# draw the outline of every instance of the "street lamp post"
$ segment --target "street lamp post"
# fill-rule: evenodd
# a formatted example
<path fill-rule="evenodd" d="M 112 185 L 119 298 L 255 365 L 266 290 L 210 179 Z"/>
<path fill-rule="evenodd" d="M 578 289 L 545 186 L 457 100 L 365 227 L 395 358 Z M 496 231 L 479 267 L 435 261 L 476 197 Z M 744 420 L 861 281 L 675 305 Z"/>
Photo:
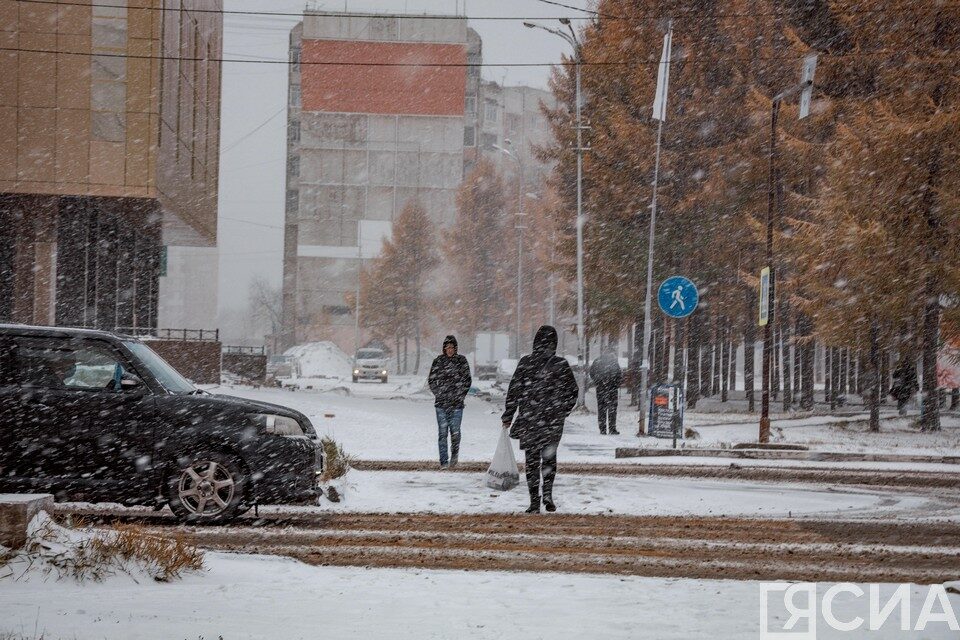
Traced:
<path fill-rule="evenodd" d="M 570 33 L 530 22 L 523 23 L 526 28 L 537 28 L 561 37 L 572 46 L 574 53 L 575 75 L 575 115 L 577 142 L 576 150 L 577 173 L 576 257 L 577 279 L 577 325 L 579 378 L 577 408 L 582 410 L 585 406 L 584 397 L 586 385 L 586 366 L 585 362 L 586 340 L 584 322 L 583 250 L 583 231 L 584 221 L 582 209 L 582 157 L 585 150 L 582 143 L 582 132 L 584 128 L 582 124 L 581 75 L 582 49 L 575 33 L 570 25 L 569 19 L 564 18 L 559 21 L 568 28 Z"/>
<path fill-rule="evenodd" d="M 521 351 L 521 319 L 522 297 L 522 237 L 523 231 L 526 227 L 523 222 L 524 211 L 523 207 L 524 195 L 523 189 L 525 184 L 523 163 L 515 152 L 495 144 L 491 146 L 517 162 L 518 176 L 518 217 L 515 227 L 517 231 L 517 279 L 516 324 L 515 357 L 519 359 Z M 505 140 L 505 144 L 510 144 L 510 140 Z"/>
<path fill-rule="evenodd" d="M 768 443 L 770 434 L 770 399 L 773 324 L 776 320 L 775 312 L 776 276 L 773 247 L 774 219 L 777 202 L 777 183 L 779 178 L 776 161 L 776 138 L 778 118 L 781 104 L 784 99 L 801 92 L 800 119 L 805 118 L 809 112 L 814 73 L 816 68 L 817 57 L 814 53 L 805 58 L 801 82 L 774 96 L 771 108 L 768 179 L 768 206 L 766 222 L 766 235 L 765 250 L 766 266 L 769 270 L 769 287 L 767 299 L 767 319 L 764 325 L 762 361 L 761 410 L 758 439 L 759 443 Z"/>

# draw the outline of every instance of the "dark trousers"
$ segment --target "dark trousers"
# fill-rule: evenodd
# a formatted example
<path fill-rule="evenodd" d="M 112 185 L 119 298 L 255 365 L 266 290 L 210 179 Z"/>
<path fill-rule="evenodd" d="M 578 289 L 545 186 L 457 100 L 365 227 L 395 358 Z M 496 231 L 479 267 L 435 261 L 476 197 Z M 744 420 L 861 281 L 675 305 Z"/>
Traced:
<path fill-rule="evenodd" d="M 618 402 L 618 388 L 597 387 L 598 416 L 599 428 L 601 433 L 606 433 L 608 422 L 610 430 L 616 430 L 616 426 Z"/>
<path fill-rule="evenodd" d="M 552 488 L 556 473 L 558 443 L 551 443 L 540 449 L 525 449 L 525 471 L 529 491 L 532 498 L 539 498 L 541 473 L 543 482 L 543 495 L 552 495 Z"/>

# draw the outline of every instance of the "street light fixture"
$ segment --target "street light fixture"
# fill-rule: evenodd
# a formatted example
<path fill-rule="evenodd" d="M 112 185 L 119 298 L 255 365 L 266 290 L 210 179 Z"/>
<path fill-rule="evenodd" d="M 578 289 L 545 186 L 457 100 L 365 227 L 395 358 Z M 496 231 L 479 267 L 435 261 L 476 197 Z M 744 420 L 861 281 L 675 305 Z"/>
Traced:
<path fill-rule="evenodd" d="M 580 383 L 578 391 L 577 408 L 582 410 L 585 406 L 584 399 L 586 383 L 584 308 L 583 265 L 583 231 L 584 221 L 582 209 L 582 157 L 585 150 L 582 143 L 582 133 L 583 129 L 581 107 L 581 79 L 582 47 L 568 19 L 562 17 L 559 21 L 569 29 L 569 34 L 557 29 L 530 22 L 522 22 L 526 28 L 537 28 L 560 37 L 572 46 L 574 53 L 575 75 L 575 111 L 577 143 L 576 149 L 577 171 L 577 205 L 576 228 L 577 278 L 577 317 L 578 359 Z"/>

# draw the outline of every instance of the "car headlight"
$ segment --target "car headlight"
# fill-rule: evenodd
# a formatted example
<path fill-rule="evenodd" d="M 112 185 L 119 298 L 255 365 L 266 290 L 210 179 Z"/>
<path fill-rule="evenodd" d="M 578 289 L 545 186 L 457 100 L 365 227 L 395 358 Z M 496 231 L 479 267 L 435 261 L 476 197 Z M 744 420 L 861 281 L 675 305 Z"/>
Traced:
<path fill-rule="evenodd" d="M 357 374 L 359 374 L 359 369 L 354 369 L 353 373 L 356 375 Z"/>
<path fill-rule="evenodd" d="M 381 371 L 382 375 L 387 375 L 387 371 L 385 370 Z"/>
<path fill-rule="evenodd" d="M 292 418 L 284 416 L 272 414 L 256 414 L 254 417 L 255 421 L 262 427 L 265 433 L 286 436 L 305 436 L 303 429 L 297 421 Z"/>

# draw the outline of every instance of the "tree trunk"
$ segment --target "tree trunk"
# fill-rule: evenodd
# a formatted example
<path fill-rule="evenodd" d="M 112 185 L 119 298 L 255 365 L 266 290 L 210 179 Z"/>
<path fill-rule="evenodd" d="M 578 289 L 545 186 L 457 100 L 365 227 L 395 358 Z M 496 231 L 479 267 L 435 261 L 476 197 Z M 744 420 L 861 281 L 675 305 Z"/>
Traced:
<path fill-rule="evenodd" d="M 754 382 L 756 327 L 754 320 L 755 302 L 755 293 L 749 287 L 746 292 L 746 310 L 744 334 L 744 374 L 745 396 L 749 412 L 755 412 Z"/>
<path fill-rule="evenodd" d="M 773 347 L 771 373 L 772 378 L 770 383 L 771 395 L 772 400 L 777 400 L 781 390 L 782 352 L 782 329 L 783 325 L 779 316 L 780 308 L 778 304 L 776 314 L 777 322 L 773 329 Z"/>
<path fill-rule="evenodd" d="M 887 391 L 890 386 L 890 353 L 886 350 L 881 351 L 880 370 L 881 399 L 881 403 L 886 399 Z"/>
<path fill-rule="evenodd" d="M 836 409 L 840 398 L 841 380 L 840 379 L 842 355 L 842 348 L 831 348 L 831 409 Z"/>
<path fill-rule="evenodd" d="M 939 396 L 937 389 L 937 358 L 939 347 L 939 337 L 940 303 L 933 276 L 929 275 L 925 284 L 925 290 L 926 300 L 924 308 L 922 334 L 922 403 L 920 419 L 921 430 L 927 432 L 940 431 Z"/>
<path fill-rule="evenodd" d="M 729 385 L 728 374 L 729 368 L 727 365 L 727 328 L 724 319 L 721 318 L 718 336 L 718 351 L 719 357 L 718 361 L 720 381 L 720 395 L 722 404 L 728 402 L 728 383 Z"/>
<path fill-rule="evenodd" d="M 397 375 L 401 375 L 401 370 L 402 362 L 400 344 L 401 346 L 400 337 L 398 333 L 395 337 L 396 345 L 396 350 L 395 350 L 397 365 Z"/>
<path fill-rule="evenodd" d="M 728 366 L 728 383 L 730 391 L 736 391 L 736 346 L 733 337 L 733 328 L 732 324 L 728 328 L 728 338 L 727 342 L 728 356 L 727 360 Z"/>
<path fill-rule="evenodd" d="M 405 376 L 409 370 L 408 345 L 408 338 L 405 336 L 403 340 L 404 358 L 403 372 Z"/>
<path fill-rule="evenodd" d="M 814 371 L 816 344 L 811 335 L 812 329 L 810 319 L 805 315 L 801 315 L 798 319 L 798 334 L 806 338 L 801 345 L 800 358 L 801 368 L 800 375 L 802 391 L 800 399 L 800 408 L 806 411 L 812 410 L 814 406 Z"/>
<path fill-rule="evenodd" d="M 789 351 L 792 340 L 791 329 L 791 320 L 790 307 L 785 301 L 782 305 L 781 326 L 781 335 L 783 366 L 783 410 L 786 412 L 791 410 L 793 402 L 792 385 L 792 380 L 793 374 Z"/>
<path fill-rule="evenodd" d="M 673 366 L 673 382 L 683 385 L 684 381 L 684 363 L 686 331 L 687 320 L 673 320 L 674 347 Z"/>
<path fill-rule="evenodd" d="M 722 339 L 719 318 L 714 323 L 712 334 L 712 343 L 711 348 L 712 354 L 711 377 L 711 396 L 717 396 L 720 392 L 720 373 L 722 365 L 722 353 L 721 349 Z"/>
<path fill-rule="evenodd" d="M 421 356 L 421 333 L 419 323 L 418 324 L 415 333 L 415 347 L 414 372 L 413 370 L 414 375 L 418 375 L 419 371 Z"/>
<path fill-rule="evenodd" d="M 956 388 L 951 390 L 951 400 L 950 409 L 955 410 L 960 409 L 960 389 Z"/>
<path fill-rule="evenodd" d="M 685 390 L 688 408 L 694 409 L 700 396 L 699 362 L 700 348 L 700 323 L 695 315 L 687 319 L 686 344 L 687 359 L 686 363 Z"/>
<path fill-rule="evenodd" d="M 831 411 L 836 408 L 834 392 L 833 369 L 833 349 L 830 347 L 825 347 L 824 352 L 824 380 L 825 402 L 829 403 Z"/>
<path fill-rule="evenodd" d="M 870 371 L 869 380 L 869 388 L 868 401 L 870 414 L 869 425 L 870 431 L 879 433 L 880 427 L 879 417 L 880 397 L 880 364 L 879 331 L 878 324 L 876 319 L 871 319 L 870 336 L 869 367 Z"/>

